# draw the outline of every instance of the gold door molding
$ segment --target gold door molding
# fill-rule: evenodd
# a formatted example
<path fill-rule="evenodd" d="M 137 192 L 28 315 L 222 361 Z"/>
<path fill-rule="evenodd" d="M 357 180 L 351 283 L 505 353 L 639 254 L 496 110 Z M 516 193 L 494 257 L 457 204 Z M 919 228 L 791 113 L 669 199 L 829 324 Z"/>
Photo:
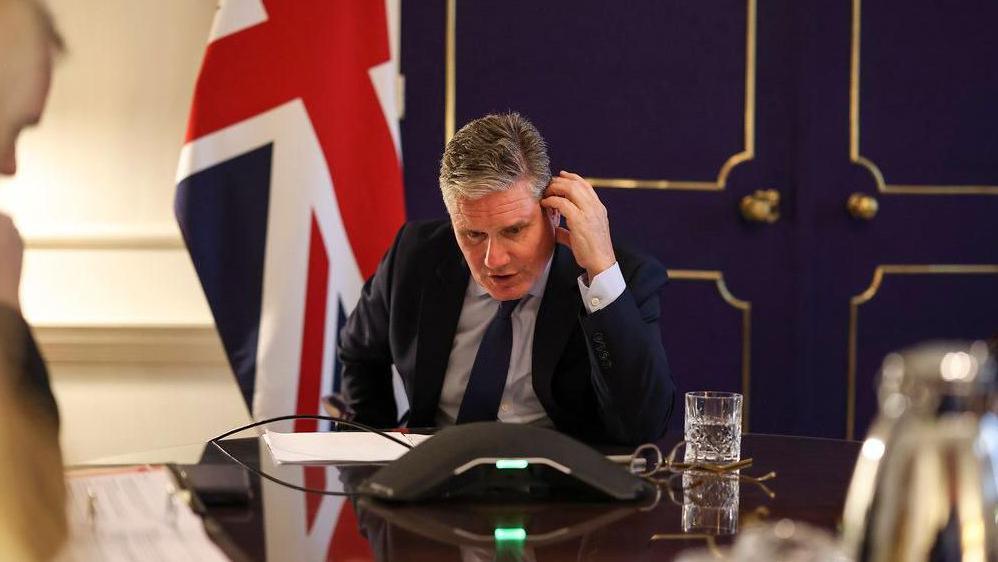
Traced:
<path fill-rule="evenodd" d="M 860 134 L 859 115 L 861 44 L 861 8 L 862 0 L 853 0 L 851 42 L 850 75 L 849 149 L 851 162 L 865 168 L 874 178 L 879 193 L 938 195 L 960 195 L 975 194 L 998 195 L 998 185 L 941 185 L 919 184 L 888 184 L 878 166 L 860 153 Z"/>
<path fill-rule="evenodd" d="M 711 281 L 715 283 L 718 292 L 724 301 L 731 306 L 741 311 L 742 315 L 742 349 L 741 392 L 743 396 L 743 411 L 742 428 L 745 432 L 749 431 L 751 393 L 751 302 L 736 298 L 729 290 L 726 285 L 723 272 L 715 270 L 702 270 L 668 269 L 668 275 L 671 280 L 696 281 Z"/>
<path fill-rule="evenodd" d="M 846 439 L 854 439 L 855 425 L 856 369 L 858 327 L 858 315 L 859 307 L 873 299 L 879 291 L 885 275 L 998 275 L 998 264 L 983 264 L 979 265 L 881 265 L 876 267 L 871 284 L 861 293 L 852 297 L 850 301 L 850 314 L 848 334 L 847 402 L 846 429 Z"/>
<path fill-rule="evenodd" d="M 703 181 L 659 179 L 613 178 L 590 177 L 586 179 L 596 187 L 613 188 L 634 188 L 700 191 L 720 191 L 724 189 L 730 172 L 738 165 L 754 159 L 756 78 L 756 41 L 757 19 L 756 0 L 746 0 L 745 88 L 744 101 L 743 133 L 744 137 L 742 150 L 728 158 L 721 167 L 715 181 Z M 445 145 L 455 133 L 456 109 L 456 44 L 457 0 L 448 0 L 446 12 L 445 65 Z"/>

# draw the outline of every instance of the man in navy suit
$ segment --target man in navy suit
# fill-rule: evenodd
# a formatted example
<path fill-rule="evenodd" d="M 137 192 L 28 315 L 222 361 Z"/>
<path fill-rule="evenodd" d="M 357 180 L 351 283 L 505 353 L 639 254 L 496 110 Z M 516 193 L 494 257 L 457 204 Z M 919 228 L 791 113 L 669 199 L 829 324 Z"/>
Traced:
<path fill-rule="evenodd" d="M 666 270 L 656 261 L 616 247 L 611 241 L 607 213 L 591 185 L 578 175 L 564 171 L 552 179 L 545 143 L 533 124 L 516 114 L 487 115 L 464 126 L 448 143 L 441 163 L 440 186 L 450 219 L 404 225 L 372 278 L 365 284 L 361 299 L 339 336 L 339 349 L 346 399 L 357 421 L 384 428 L 399 425 L 393 393 L 391 366 L 399 371 L 410 403 L 409 426 L 419 427 L 487 420 L 545 425 L 587 441 L 633 444 L 661 437 L 673 408 L 674 389 L 659 331 L 659 292 L 666 281 Z"/>

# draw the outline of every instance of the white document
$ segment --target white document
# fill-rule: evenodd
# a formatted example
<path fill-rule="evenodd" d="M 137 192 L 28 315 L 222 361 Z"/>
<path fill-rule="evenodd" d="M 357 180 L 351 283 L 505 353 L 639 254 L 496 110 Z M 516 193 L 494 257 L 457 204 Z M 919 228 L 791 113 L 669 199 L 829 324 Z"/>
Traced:
<path fill-rule="evenodd" d="M 281 433 L 267 431 L 263 437 L 269 448 L 275 464 L 299 464 L 364 463 L 389 462 L 395 460 L 405 454 L 409 449 L 374 433 L 358 431 L 354 432 Z M 433 436 L 391 432 L 386 433 L 414 447 Z"/>
<path fill-rule="evenodd" d="M 70 528 L 70 537 L 66 546 L 57 558 L 57 562 L 78 562 L 103 561 L 113 562 L 152 561 L 175 561 L 222 562 L 230 560 L 208 537 L 201 519 L 178 494 L 172 476 L 165 467 L 136 467 L 71 471 L 66 474 L 67 492 L 67 512 Z"/>

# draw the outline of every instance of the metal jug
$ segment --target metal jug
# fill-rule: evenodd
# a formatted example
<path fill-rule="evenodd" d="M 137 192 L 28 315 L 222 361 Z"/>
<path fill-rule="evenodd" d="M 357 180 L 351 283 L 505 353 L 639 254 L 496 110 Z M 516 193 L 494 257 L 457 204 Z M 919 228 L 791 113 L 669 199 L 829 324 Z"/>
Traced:
<path fill-rule="evenodd" d="M 858 562 L 915 561 L 998 561 L 998 417 L 995 413 L 996 385 L 996 362 L 984 343 L 928 343 L 887 357 L 882 365 L 878 394 L 879 412 L 861 449 L 846 500 L 843 522 L 843 548 Z"/>

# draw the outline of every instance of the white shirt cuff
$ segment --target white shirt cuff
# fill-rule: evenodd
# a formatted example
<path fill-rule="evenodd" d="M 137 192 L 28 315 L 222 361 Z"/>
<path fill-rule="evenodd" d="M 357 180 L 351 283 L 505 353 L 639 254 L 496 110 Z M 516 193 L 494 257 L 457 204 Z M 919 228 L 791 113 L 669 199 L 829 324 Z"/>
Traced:
<path fill-rule="evenodd" d="M 577 280 L 582 299 L 587 310 L 590 314 L 608 306 L 618 298 L 626 288 L 626 284 L 619 267 L 619 264 L 615 262 L 612 266 L 595 276 L 588 287 L 585 283 L 586 272 L 579 276 Z"/>

